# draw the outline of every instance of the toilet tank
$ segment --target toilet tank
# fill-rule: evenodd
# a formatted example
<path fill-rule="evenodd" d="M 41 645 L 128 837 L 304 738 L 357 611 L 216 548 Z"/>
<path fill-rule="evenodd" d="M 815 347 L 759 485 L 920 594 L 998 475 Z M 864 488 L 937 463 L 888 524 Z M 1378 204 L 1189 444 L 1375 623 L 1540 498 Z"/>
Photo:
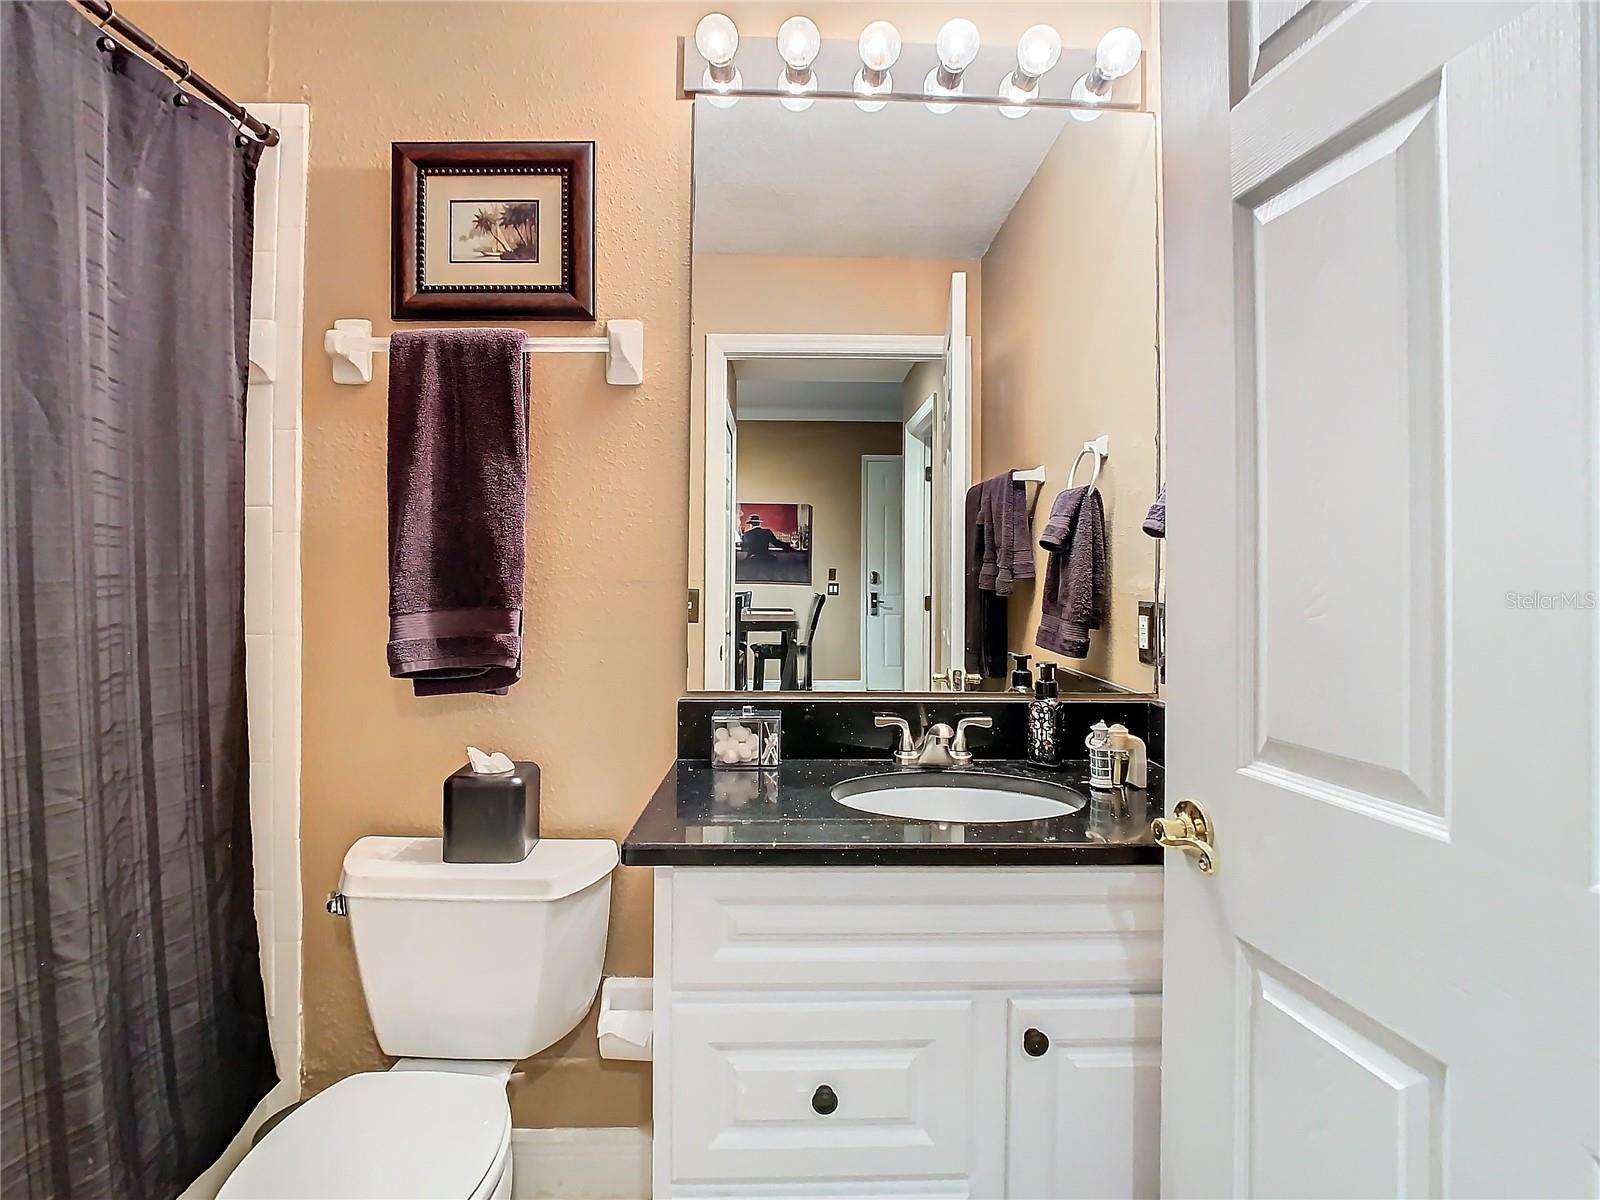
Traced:
<path fill-rule="evenodd" d="M 368 836 L 357 841 L 346 854 L 340 888 L 351 927 L 362 988 L 380 1047 L 395 1057 L 519 1060 L 547 1048 L 577 1025 L 592 1004 L 600 982 L 607 935 L 612 871 L 619 861 L 616 842 L 543 838 L 523 862 L 500 864 L 445 863 L 440 838 Z"/>

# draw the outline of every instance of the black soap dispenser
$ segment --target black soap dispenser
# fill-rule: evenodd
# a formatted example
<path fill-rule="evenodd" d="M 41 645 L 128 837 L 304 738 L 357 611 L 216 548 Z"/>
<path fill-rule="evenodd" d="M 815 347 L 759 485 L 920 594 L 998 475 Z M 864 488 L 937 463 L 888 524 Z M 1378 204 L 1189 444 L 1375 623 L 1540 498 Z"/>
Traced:
<path fill-rule="evenodd" d="M 1029 666 L 1031 655 L 1017 652 L 1008 652 L 1010 658 L 1015 661 L 1011 672 L 1008 690 L 1012 692 L 1030 693 L 1034 690 L 1032 673 Z"/>
<path fill-rule="evenodd" d="M 1039 678 L 1034 686 L 1035 699 L 1029 703 L 1026 734 L 1026 749 L 1028 761 L 1047 766 L 1058 766 L 1061 760 L 1059 684 L 1056 679 L 1056 664 L 1045 662 L 1038 669 Z"/>

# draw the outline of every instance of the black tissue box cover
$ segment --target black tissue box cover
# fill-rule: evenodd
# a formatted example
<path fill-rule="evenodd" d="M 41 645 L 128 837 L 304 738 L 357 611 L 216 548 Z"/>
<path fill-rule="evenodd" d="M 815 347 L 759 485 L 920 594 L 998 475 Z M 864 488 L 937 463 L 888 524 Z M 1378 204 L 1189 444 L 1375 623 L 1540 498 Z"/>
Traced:
<path fill-rule="evenodd" d="M 443 787 L 443 860 L 450 863 L 507 863 L 525 860 L 539 839 L 539 805 L 540 771 L 536 762 L 517 760 L 511 771 L 499 774 L 477 774 L 467 764 L 447 778 Z"/>

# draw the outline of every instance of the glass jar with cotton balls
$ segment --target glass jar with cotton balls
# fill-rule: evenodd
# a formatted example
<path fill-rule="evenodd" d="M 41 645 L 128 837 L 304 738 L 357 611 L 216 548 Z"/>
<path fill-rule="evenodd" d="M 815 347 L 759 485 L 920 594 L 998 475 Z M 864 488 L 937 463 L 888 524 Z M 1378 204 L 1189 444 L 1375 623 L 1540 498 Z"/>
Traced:
<path fill-rule="evenodd" d="M 738 709 L 718 710 L 712 715 L 712 766 L 719 769 L 773 767 L 781 763 L 781 714 L 776 710 L 761 710 L 748 705 Z"/>

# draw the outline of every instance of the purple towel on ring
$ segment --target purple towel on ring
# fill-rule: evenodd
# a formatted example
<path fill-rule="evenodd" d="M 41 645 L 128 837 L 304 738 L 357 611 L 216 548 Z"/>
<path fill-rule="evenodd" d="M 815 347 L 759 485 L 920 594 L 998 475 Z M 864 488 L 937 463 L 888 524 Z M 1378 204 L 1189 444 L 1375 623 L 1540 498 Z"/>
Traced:
<path fill-rule="evenodd" d="M 1041 601 L 1041 617 L 1035 640 L 1039 648 L 1073 658 L 1088 657 L 1090 632 L 1103 626 L 1109 607 L 1109 582 L 1103 502 L 1097 489 L 1079 486 L 1059 493 L 1040 539 L 1040 546 L 1049 552 Z"/>
<path fill-rule="evenodd" d="M 393 333 L 390 342 L 388 438 L 388 507 L 391 622 L 388 655 L 391 676 L 411 679 L 417 696 L 469 693 L 501 694 L 520 678 L 527 462 L 527 368 L 521 331 L 509 329 L 451 329 Z"/>
<path fill-rule="evenodd" d="M 1031 523 L 1024 484 L 1015 480 L 1013 471 L 1008 471 L 978 484 L 977 537 L 978 572 L 977 587 L 981 590 L 1008 597 L 1014 591 L 1016 579 L 1034 579 L 1036 569 L 1033 549 Z"/>
<path fill-rule="evenodd" d="M 1157 499 L 1150 508 L 1142 526 L 1143 531 L 1148 535 L 1155 538 L 1165 538 L 1165 486 L 1160 489 Z"/>

